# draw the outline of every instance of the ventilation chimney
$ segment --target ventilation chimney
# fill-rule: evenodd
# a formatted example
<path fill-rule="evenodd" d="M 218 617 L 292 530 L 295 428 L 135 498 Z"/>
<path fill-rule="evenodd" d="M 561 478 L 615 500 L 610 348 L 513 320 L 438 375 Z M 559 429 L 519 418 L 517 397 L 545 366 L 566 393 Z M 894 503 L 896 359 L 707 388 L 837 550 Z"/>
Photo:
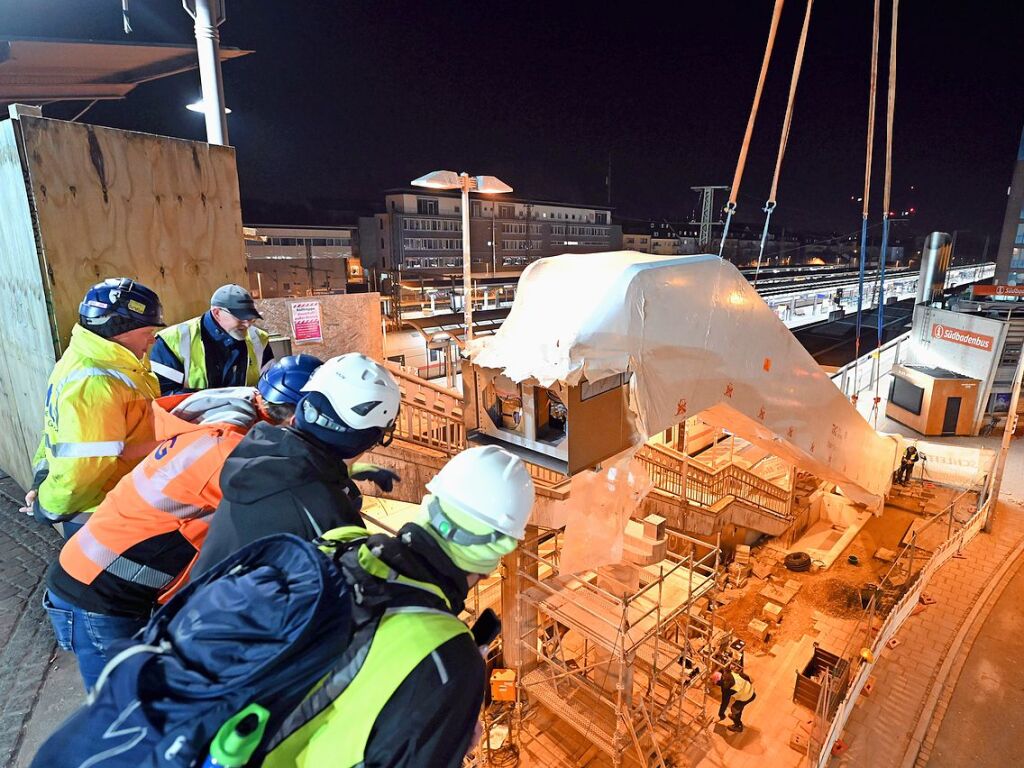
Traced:
<path fill-rule="evenodd" d="M 949 234 L 940 232 L 933 232 L 925 239 L 918 283 L 918 291 L 917 304 L 931 304 L 942 301 L 946 277 L 950 262 L 952 246 L 952 240 Z"/>

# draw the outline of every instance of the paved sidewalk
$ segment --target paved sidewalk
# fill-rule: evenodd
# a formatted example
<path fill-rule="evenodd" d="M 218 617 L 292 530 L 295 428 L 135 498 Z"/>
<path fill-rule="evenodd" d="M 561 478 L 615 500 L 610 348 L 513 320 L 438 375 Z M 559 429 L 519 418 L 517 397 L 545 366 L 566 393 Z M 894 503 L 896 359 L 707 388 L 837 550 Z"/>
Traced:
<path fill-rule="evenodd" d="M 953 768 L 964 765 L 986 766 L 1007 765 L 1024 765 L 1024 724 L 1021 720 L 1019 692 L 1024 690 L 1024 666 L 1020 662 L 1024 654 L 1024 616 L 1020 609 L 1024 596 L 1024 560 L 1018 560 L 1016 570 L 997 599 L 987 620 L 977 622 L 977 641 L 971 643 L 970 651 L 958 659 L 959 664 L 940 700 L 930 736 L 925 743 L 930 755 L 918 761 L 919 768 Z"/>
<path fill-rule="evenodd" d="M 927 759 L 928 737 L 915 735 L 922 717 L 930 718 L 929 699 L 933 686 L 945 682 L 937 678 L 947 654 L 958 649 L 952 646 L 964 622 L 977 602 L 986 597 L 986 591 L 1008 559 L 1024 541 L 1024 507 L 1001 503 L 992 534 L 980 534 L 963 549 L 964 559 L 951 559 L 935 575 L 925 590 L 938 601 L 915 616 L 910 617 L 896 636 L 901 643 L 894 649 L 887 649 L 874 669 L 875 685 L 869 696 L 860 696 L 842 737 L 850 747 L 846 754 L 833 760 L 833 765 L 854 768 L 900 767 L 904 765 L 905 756 L 914 759 L 925 744 L 921 757 Z"/>
<path fill-rule="evenodd" d="M 13 765 L 23 738 L 24 729 L 38 700 L 56 646 L 51 627 L 41 605 L 45 570 L 58 553 L 61 541 L 60 535 L 19 512 L 17 500 L 22 496 L 21 490 L 11 478 L 0 472 L 0 765 Z"/>

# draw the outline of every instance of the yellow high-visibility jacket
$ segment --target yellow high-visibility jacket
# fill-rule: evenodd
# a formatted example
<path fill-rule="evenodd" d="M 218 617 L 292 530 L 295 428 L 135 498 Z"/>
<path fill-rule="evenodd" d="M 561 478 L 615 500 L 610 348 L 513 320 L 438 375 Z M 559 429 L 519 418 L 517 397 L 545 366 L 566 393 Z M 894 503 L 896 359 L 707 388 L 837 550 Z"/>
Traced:
<path fill-rule="evenodd" d="M 159 395 L 159 386 L 146 361 L 139 359 L 126 348 L 77 325 L 73 329 L 69 346 L 55 366 L 49 379 L 45 401 L 43 437 L 34 459 L 36 475 L 47 472 L 38 490 L 38 504 L 43 515 L 54 521 L 67 521 L 98 506 L 108 491 L 156 446 L 150 402 Z"/>

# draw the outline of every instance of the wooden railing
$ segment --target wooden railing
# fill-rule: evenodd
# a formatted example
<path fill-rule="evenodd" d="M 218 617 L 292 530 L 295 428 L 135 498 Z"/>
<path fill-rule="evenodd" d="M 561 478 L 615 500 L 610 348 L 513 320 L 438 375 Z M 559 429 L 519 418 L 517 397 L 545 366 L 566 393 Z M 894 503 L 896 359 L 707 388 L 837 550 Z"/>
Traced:
<path fill-rule="evenodd" d="M 726 497 L 730 496 L 753 505 L 761 511 L 781 519 L 790 519 L 790 495 L 788 491 L 736 465 L 727 465 L 713 471 L 692 460 L 688 461 L 681 455 L 664 446 L 648 444 L 639 449 L 637 457 L 645 466 L 655 488 L 678 498 L 685 497 L 689 502 L 704 508 L 710 508 Z"/>

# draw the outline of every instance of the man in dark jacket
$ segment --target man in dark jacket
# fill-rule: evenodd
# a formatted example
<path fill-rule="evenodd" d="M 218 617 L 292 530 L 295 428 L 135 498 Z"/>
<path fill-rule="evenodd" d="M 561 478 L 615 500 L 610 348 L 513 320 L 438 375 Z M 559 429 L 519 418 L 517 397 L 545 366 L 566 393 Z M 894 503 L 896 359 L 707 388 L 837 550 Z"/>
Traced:
<path fill-rule="evenodd" d="M 742 722 L 743 709 L 756 698 L 753 684 L 749 677 L 743 672 L 731 670 L 726 670 L 722 672 L 714 672 L 711 679 L 714 684 L 720 687 L 722 693 L 722 697 L 718 715 L 718 720 L 723 720 L 730 703 L 732 701 L 732 708 L 730 713 L 733 723 L 727 730 L 741 733 L 744 729 Z"/>
<path fill-rule="evenodd" d="M 332 358 L 317 370 L 304 388 L 293 422 L 283 429 L 260 423 L 253 428 L 227 459 L 221 474 L 222 500 L 211 521 L 207 538 L 193 573 L 196 577 L 246 544 L 273 533 L 292 533 L 310 541 L 337 527 L 363 524 L 358 510 L 362 498 L 352 479 L 371 479 L 387 492 L 398 477 L 394 472 L 371 465 L 354 465 L 351 477 L 344 460 L 354 458 L 376 444 L 389 439 L 400 404 L 400 390 L 388 370 L 359 353 Z"/>
<path fill-rule="evenodd" d="M 345 655 L 269 740 L 264 768 L 295 768 L 299 766 L 330 766 L 334 768 L 458 768 L 471 742 L 484 694 L 485 680 L 483 659 L 469 630 L 458 618 L 470 588 L 498 567 L 501 557 L 513 551 L 524 534 L 534 498 L 533 484 L 525 465 L 513 455 L 494 446 L 469 449 L 457 455 L 430 481 L 419 519 L 402 527 L 397 536 L 375 535 L 344 551 L 340 561 L 346 578 L 353 587 L 355 634 Z"/>

